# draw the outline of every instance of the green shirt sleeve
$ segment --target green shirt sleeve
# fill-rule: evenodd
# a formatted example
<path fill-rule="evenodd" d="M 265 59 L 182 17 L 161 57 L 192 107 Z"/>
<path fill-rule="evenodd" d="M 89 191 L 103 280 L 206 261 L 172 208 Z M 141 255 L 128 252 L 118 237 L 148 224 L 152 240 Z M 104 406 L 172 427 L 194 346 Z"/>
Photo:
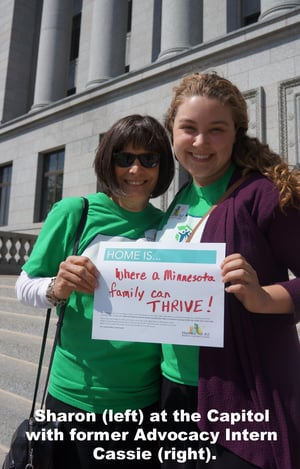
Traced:
<path fill-rule="evenodd" d="M 29 276 L 50 277 L 56 275 L 59 269 L 59 264 L 71 254 L 77 228 L 81 216 L 83 204 L 81 198 L 74 197 L 61 200 L 54 205 L 47 217 L 35 244 L 32 252 L 28 261 L 24 264 L 23 269 Z"/>

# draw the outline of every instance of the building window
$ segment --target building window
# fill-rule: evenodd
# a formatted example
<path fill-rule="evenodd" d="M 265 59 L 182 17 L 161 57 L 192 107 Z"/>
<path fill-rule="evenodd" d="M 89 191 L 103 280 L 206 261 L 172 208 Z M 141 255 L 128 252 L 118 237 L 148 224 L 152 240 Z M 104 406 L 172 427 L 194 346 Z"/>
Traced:
<path fill-rule="evenodd" d="M 8 164 L 6 165 L 0 166 L 0 227 L 8 224 L 9 205 L 10 197 L 11 180 L 12 172 L 12 164 Z"/>
<path fill-rule="evenodd" d="M 52 152 L 40 155 L 38 173 L 38 177 L 37 198 L 36 196 L 37 203 L 35 221 L 40 222 L 44 221 L 47 215 L 55 202 L 59 201 L 62 198 L 63 182 L 64 160 L 65 152 L 63 148 Z"/>

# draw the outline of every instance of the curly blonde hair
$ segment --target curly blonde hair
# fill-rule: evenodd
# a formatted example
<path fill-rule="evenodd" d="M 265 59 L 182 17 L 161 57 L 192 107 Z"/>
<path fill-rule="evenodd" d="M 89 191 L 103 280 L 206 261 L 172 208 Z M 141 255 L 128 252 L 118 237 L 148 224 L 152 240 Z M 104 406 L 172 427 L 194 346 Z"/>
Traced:
<path fill-rule="evenodd" d="M 261 142 L 256 138 L 247 135 L 248 127 L 248 119 L 247 104 L 243 95 L 233 83 L 214 72 L 208 73 L 202 73 L 196 72 L 184 77 L 180 82 L 173 90 L 173 97 L 164 121 L 165 126 L 172 138 L 173 127 L 178 108 L 187 97 L 198 96 L 204 96 L 208 98 L 217 99 L 223 104 L 230 107 L 236 130 L 236 138 L 232 154 L 232 160 L 242 169 L 244 174 L 254 171 L 258 171 L 274 182 L 278 189 L 280 197 L 279 204 L 282 209 L 289 205 L 300 207 L 300 171 L 295 168 L 290 168 L 288 164 L 276 153 L 271 150 L 268 145 Z"/>

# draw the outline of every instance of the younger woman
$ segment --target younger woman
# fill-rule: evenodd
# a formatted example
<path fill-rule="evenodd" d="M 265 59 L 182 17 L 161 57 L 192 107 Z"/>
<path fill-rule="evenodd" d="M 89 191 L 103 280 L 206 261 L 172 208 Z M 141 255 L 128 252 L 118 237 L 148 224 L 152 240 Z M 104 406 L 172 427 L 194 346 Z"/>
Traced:
<path fill-rule="evenodd" d="M 248 175 L 247 179 L 210 214 L 195 232 L 191 242 L 226 242 L 227 256 L 220 267 L 225 287 L 225 325 L 224 348 L 202 347 L 187 346 L 163 345 L 162 371 L 163 375 L 162 407 L 167 410 L 183 409 L 190 413 L 198 411 L 201 416 L 197 431 L 212 432 L 219 436 L 217 444 L 211 445 L 204 457 L 210 456 L 209 464 L 199 457 L 192 458 L 184 464 L 166 461 L 163 468 L 244 469 L 256 468 L 271 469 L 298 469 L 300 465 L 300 346 L 295 323 L 300 320 L 300 182 L 299 171 L 291 170 L 283 159 L 258 140 L 247 135 L 248 124 L 247 105 L 241 92 L 228 80 L 214 73 L 195 73 L 183 78 L 175 89 L 165 122 L 172 138 L 176 158 L 193 179 L 178 193 L 167 212 L 157 240 L 185 241 L 198 222 L 226 191 L 243 175 Z M 185 450 L 194 443 L 186 441 L 181 447 Z M 203 440 L 196 447 L 209 447 Z M 196 424 L 191 424 L 191 430 L 196 430 Z M 295 278 L 288 276 L 291 271 Z"/>

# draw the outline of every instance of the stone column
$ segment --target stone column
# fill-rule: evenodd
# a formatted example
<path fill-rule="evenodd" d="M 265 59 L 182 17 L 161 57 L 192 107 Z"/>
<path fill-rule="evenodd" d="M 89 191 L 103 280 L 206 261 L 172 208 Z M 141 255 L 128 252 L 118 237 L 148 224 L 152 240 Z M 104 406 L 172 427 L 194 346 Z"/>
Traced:
<path fill-rule="evenodd" d="M 206 42 L 214 39 L 223 35 L 225 36 L 227 32 L 227 1 L 213 0 L 203 0 L 203 16 L 204 20 L 203 29 L 203 41 Z"/>
<path fill-rule="evenodd" d="M 153 31 L 158 31 L 154 28 L 157 27 L 160 31 L 160 11 L 156 13 L 155 4 L 155 0 L 149 0 L 143 1 L 139 0 L 137 1 L 133 1 L 132 8 L 132 23 L 130 36 L 129 59 L 130 71 L 145 67 L 153 62 L 153 56 L 155 61 L 160 51 L 160 38 L 158 33 L 153 36 Z"/>
<path fill-rule="evenodd" d="M 91 30 L 90 58 L 87 88 L 96 86 L 100 83 L 125 72 L 125 60 L 126 40 L 127 26 L 128 6 L 127 1 L 121 0 L 94 0 Z"/>
<path fill-rule="evenodd" d="M 162 15 L 161 38 L 161 51 L 159 56 L 159 60 L 171 57 L 181 52 L 187 51 L 193 46 L 202 42 L 202 21 L 203 17 L 202 12 L 202 1 L 196 0 L 162 0 Z"/>
<path fill-rule="evenodd" d="M 64 98 L 66 96 L 68 79 L 69 61 L 72 26 L 73 0 L 44 0 L 41 24 L 40 38 L 37 65 L 34 99 L 32 109 L 37 109 L 57 100 Z"/>
<path fill-rule="evenodd" d="M 261 12 L 259 20 L 267 20 L 289 12 L 295 8 L 300 7 L 300 0 L 261 0 Z"/>

